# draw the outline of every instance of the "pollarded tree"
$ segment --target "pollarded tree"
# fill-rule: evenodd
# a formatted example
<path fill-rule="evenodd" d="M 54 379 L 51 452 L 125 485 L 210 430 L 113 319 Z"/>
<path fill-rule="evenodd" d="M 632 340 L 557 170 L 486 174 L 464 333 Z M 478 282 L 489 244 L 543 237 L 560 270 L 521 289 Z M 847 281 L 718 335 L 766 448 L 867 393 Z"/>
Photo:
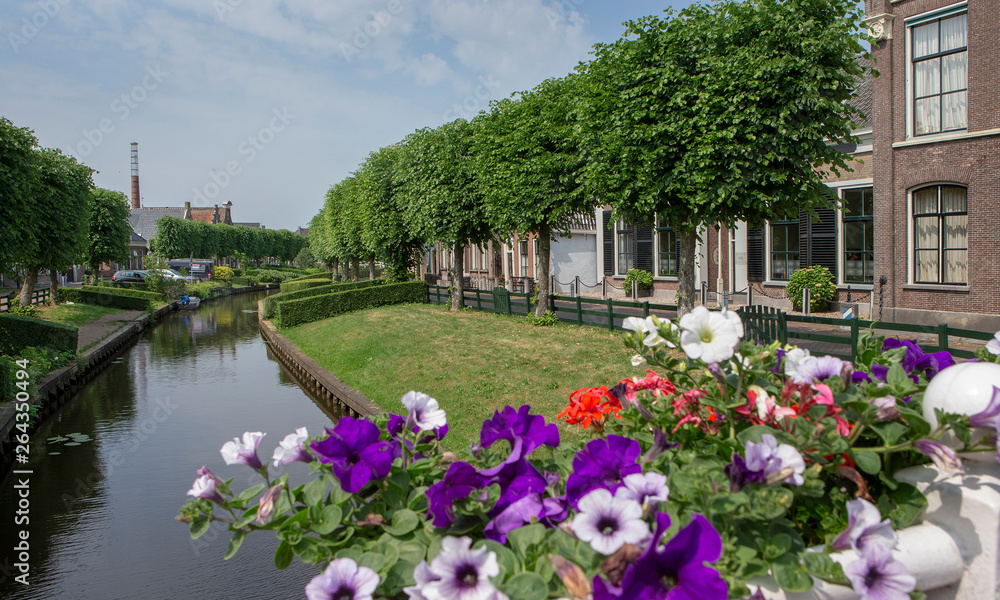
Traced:
<path fill-rule="evenodd" d="M 651 16 L 628 24 L 626 37 L 611 45 L 597 45 L 594 60 L 581 68 L 588 81 L 582 132 L 588 155 L 588 186 L 612 203 L 616 216 L 636 222 L 651 222 L 655 214 L 677 231 L 680 244 L 680 313 L 690 311 L 695 299 L 694 256 L 699 228 L 718 223 L 731 227 L 741 220 L 755 226 L 772 217 L 825 206 L 819 169 L 849 170 L 846 156 L 827 143 L 850 140 L 855 109 L 846 103 L 863 72 L 855 57 L 864 52 L 857 26 L 862 16 L 854 0 L 749 0 L 742 3 L 726 0 L 708 7 L 694 5 L 665 20 Z"/>
<path fill-rule="evenodd" d="M 405 218 L 412 228 L 413 236 L 430 242 L 440 242 L 453 250 L 455 258 L 451 310 L 457 312 L 463 305 L 464 250 L 467 244 L 483 244 L 491 238 L 492 230 L 488 221 L 481 188 L 477 180 L 476 164 L 473 154 L 473 127 L 466 120 L 458 119 L 434 129 L 421 129 L 410 135 L 405 139 L 403 157 L 400 162 L 400 173 L 403 183 L 398 192 L 405 208 Z"/>
<path fill-rule="evenodd" d="M 327 193 L 327 218 L 335 255 L 348 264 L 351 278 L 357 281 L 360 277 L 359 262 L 370 253 L 363 242 L 361 233 L 364 223 L 358 204 L 359 195 L 357 178 L 351 175 L 332 187 Z"/>
<path fill-rule="evenodd" d="M 593 211 L 595 203 L 583 186 L 585 163 L 576 132 L 577 105 L 583 78 L 577 74 L 563 78 L 547 80 L 517 99 L 507 99 L 494 103 L 490 113 L 477 117 L 476 156 L 479 163 L 478 172 L 482 174 L 487 213 L 493 227 L 508 238 L 512 235 L 537 234 L 539 242 L 537 316 L 542 316 L 547 309 L 546 299 L 550 291 L 550 243 L 554 234 L 569 231 L 570 221 L 576 214 Z"/>
<path fill-rule="evenodd" d="M 398 193 L 406 173 L 406 166 L 402 159 L 405 154 L 404 144 L 395 144 L 371 153 L 357 173 L 360 200 L 359 205 L 364 215 L 362 235 L 365 246 L 371 249 L 378 258 L 387 264 L 386 278 L 393 281 L 404 281 L 410 269 L 415 266 L 415 260 L 424 243 L 423 238 L 416 234 L 404 218 L 404 206 Z"/>
<path fill-rule="evenodd" d="M 32 191 L 36 177 L 35 162 L 35 148 L 38 142 L 30 129 L 16 127 L 8 119 L 0 117 L 0 241 L 0 274 L 13 276 L 13 264 L 23 262 L 27 256 L 25 252 L 33 247 L 33 235 L 37 222 L 34 217 Z"/>
<path fill-rule="evenodd" d="M 91 191 L 89 237 L 86 260 L 93 274 L 99 273 L 101 263 L 123 263 L 128 261 L 129 244 L 131 240 L 131 228 L 129 224 L 129 201 L 124 193 L 101 188 L 95 188 Z"/>

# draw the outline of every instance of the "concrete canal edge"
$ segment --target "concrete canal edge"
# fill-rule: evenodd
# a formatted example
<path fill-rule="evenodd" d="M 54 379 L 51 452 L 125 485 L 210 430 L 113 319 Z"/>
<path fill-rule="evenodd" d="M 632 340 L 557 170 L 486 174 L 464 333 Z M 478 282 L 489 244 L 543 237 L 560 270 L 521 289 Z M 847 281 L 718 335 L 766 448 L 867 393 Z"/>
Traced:
<path fill-rule="evenodd" d="M 64 367 L 51 372 L 38 381 L 35 392 L 28 403 L 38 406 L 39 418 L 31 426 L 31 435 L 35 433 L 40 425 L 71 397 L 103 371 L 121 351 L 129 346 L 147 329 L 153 326 L 167 313 L 177 310 L 178 300 L 138 317 L 127 325 L 79 355 L 76 361 Z M 0 407 L 0 476 L 5 475 L 13 464 L 14 435 L 21 432 L 16 428 L 16 417 L 15 402 L 10 401 Z M 278 284 L 266 284 L 234 289 L 228 296 L 278 288 Z"/>
<path fill-rule="evenodd" d="M 376 415 L 385 412 L 364 395 L 338 379 L 301 351 L 298 347 L 279 332 L 272 322 L 262 317 L 263 303 L 258 301 L 258 317 L 261 335 L 280 363 L 298 377 L 301 383 L 310 388 L 311 392 L 338 406 L 348 415 L 363 417 Z"/>

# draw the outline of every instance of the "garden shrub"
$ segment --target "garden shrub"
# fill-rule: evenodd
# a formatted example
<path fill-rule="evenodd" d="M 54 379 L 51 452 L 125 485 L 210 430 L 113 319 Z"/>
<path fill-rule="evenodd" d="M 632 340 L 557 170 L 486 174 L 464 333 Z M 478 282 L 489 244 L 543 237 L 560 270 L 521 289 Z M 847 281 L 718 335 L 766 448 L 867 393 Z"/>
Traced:
<path fill-rule="evenodd" d="M 60 300 L 126 310 L 137 310 L 144 311 L 150 308 L 151 303 L 149 299 L 107 292 L 97 292 L 89 290 L 68 288 L 59 288 L 58 295 Z"/>
<path fill-rule="evenodd" d="M 255 274 L 260 283 L 280 283 L 286 278 L 286 274 L 277 270 L 258 270 Z"/>
<path fill-rule="evenodd" d="M 807 268 L 794 270 L 786 287 L 786 293 L 796 310 L 802 310 L 802 299 L 803 291 L 806 287 L 810 287 L 810 311 L 814 312 L 822 308 L 836 296 L 837 289 L 833 281 L 833 274 L 825 267 L 817 264 Z"/>
<path fill-rule="evenodd" d="M 632 281 L 636 281 L 638 289 L 651 289 L 653 286 L 653 276 L 650 272 L 640 269 L 633 268 L 628 271 L 625 277 L 623 286 L 627 294 L 631 293 Z"/>
<path fill-rule="evenodd" d="M 234 277 L 234 273 L 232 269 L 226 266 L 216 266 L 214 272 L 214 280 L 224 281 L 228 282 Z"/>
<path fill-rule="evenodd" d="M 9 299 L 7 314 L 32 318 L 37 318 L 38 309 L 33 305 L 21 306 L 19 302 L 19 298 L 15 295 Z"/>
<path fill-rule="evenodd" d="M 425 282 L 420 281 L 388 285 L 383 285 L 317 296 L 277 303 L 277 323 L 283 328 L 319 320 L 347 312 L 380 306 L 407 303 L 425 303 L 427 299 L 427 287 Z"/>
<path fill-rule="evenodd" d="M 286 292 L 266 297 L 263 302 L 263 317 L 267 319 L 271 318 L 276 314 L 278 303 L 321 295 L 371 287 L 378 284 L 379 281 L 371 281 L 353 282 L 338 284 L 330 284 L 306 288 L 296 291 Z M 288 285 L 286 281 L 282 286 Z"/>
<path fill-rule="evenodd" d="M 281 284 L 281 290 L 283 293 L 290 292 L 295 292 L 313 287 L 323 286 L 331 283 L 330 278 L 312 278 L 310 279 L 306 279 L 290 281 L 286 281 Z"/>
<path fill-rule="evenodd" d="M 84 285 L 80 289 L 87 291 L 133 297 L 138 298 L 143 298 L 152 302 L 159 303 L 163 303 L 165 299 L 162 294 L 138 289 L 118 288 L 114 288 Z M 60 289 L 60 300 L 63 300 L 62 293 Z"/>
<path fill-rule="evenodd" d="M 259 280 L 255 277 L 244 277 L 234 276 L 230 282 L 232 286 L 237 287 L 246 287 L 255 286 L 259 284 Z"/>
<path fill-rule="evenodd" d="M 78 340 L 78 328 L 58 323 L 54 323 L 38 319 L 6 314 L 0 314 L 0 354 L 9 355 L 17 355 L 30 346 L 37 346 L 51 348 L 60 352 L 76 352 Z"/>
<path fill-rule="evenodd" d="M 15 381 L 16 373 L 19 367 L 15 363 L 16 358 L 12 356 L 0 356 L 0 404 L 13 398 L 19 389 L 15 387 Z"/>

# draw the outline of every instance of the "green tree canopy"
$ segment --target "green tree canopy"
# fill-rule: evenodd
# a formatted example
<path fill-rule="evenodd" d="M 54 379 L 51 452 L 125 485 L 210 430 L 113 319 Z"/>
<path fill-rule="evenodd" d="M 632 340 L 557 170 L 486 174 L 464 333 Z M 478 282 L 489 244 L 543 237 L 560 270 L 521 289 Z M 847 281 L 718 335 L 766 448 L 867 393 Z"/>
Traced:
<path fill-rule="evenodd" d="M 17 127 L 6 118 L 0 117 L 0 241 L 0 273 L 12 276 L 15 263 L 24 262 L 27 257 L 24 251 L 32 247 L 34 231 L 36 223 L 33 218 L 32 190 L 36 180 L 35 151 L 37 140 L 30 129 Z"/>
<path fill-rule="evenodd" d="M 363 228 L 360 233 L 365 246 L 387 265 L 386 278 L 399 281 L 405 280 L 408 272 L 414 265 L 424 241 L 404 219 L 404 205 L 399 193 L 404 173 L 408 173 L 409 165 L 402 161 L 404 150 L 401 143 L 372 152 L 357 173 L 359 198 L 358 205 L 362 213 Z"/>
<path fill-rule="evenodd" d="M 98 273 L 101 263 L 123 263 L 128 261 L 128 250 L 131 239 L 131 228 L 128 221 L 129 215 L 129 201 L 124 193 L 101 188 L 91 189 L 90 208 L 89 239 L 86 251 L 86 262 L 90 265 L 92 273 Z"/>

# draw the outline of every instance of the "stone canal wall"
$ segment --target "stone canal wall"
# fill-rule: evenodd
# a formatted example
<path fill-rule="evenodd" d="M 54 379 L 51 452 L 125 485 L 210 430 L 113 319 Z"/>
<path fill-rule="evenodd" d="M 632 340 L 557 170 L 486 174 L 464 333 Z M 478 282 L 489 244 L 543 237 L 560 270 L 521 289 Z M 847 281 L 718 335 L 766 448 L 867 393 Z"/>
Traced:
<path fill-rule="evenodd" d="M 32 423 L 31 430 L 32 435 L 43 422 L 105 369 L 118 354 L 138 339 L 142 332 L 156 324 L 165 314 L 177 310 L 178 301 L 174 301 L 146 314 L 141 315 L 129 324 L 87 350 L 79 354 L 77 360 L 67 366 L 51 372 L 38 381 L 29 403 L 37 406 L 38 418 Z M 11 401 L 0 406 L 0 475 L 6 474 L 13 462 L 14 435 L 21 432 L 16 429 L 16 415 L 15 402 Z M 277 288 L 278 284 L 261 285 L 234 289 L 230 295 L 247 293 Z"/>
<path fill-rule="evenodd" d="M 258 302 L 258 317 L 261 335 L 279 362 L 293 374 L 308 391 L 339 408 L 345 415 L 365 417 L 382 413 L 382 409 L 361 393 L 344 383 L 324 369 L 279 332 L 272 322 L 263 318 L 263 302 Z"/>

